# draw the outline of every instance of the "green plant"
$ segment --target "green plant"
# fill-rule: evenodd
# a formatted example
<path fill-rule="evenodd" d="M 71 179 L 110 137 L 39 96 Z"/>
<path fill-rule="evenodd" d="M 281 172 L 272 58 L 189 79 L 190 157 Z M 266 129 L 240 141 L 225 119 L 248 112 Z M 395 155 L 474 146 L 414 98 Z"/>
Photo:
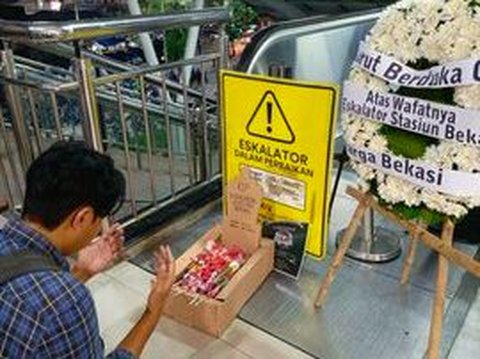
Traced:
<path fill-rule="evenodd" d="M 182 59 L 184 55 L 187 38 L 188 34 L 188 30 L 183 28 L 178 28 L 176 29 L 167 30 L 165 34 L 166 44 L 166 58 L 170 61 L 177 61 Z"/>
<path fill-rule="evenodd" d="M 184 28 L 177 28 L 165 31 L 165 40 L 166 58 L 170 61 L 176 61 L 183 58 L 187 39 L 188 29 Z M 165 12 L 184 11 L 192 6 L 192 0 L 141 0 L 141 7 L 144 14 L 157 14 Z"/>
<path fill-rule="evenodd" d="M 232 13 L 232 17 L 228 24 L 227 23 L 226 30 L 230 41 L 232 41 L 239 38 L 245 30 L 247 30 L 249 26 L 256 24 L 258 20 L 258 14 L 253 7 L 250 6 L 241 0 L 233 0 L 230 5 Z"/>

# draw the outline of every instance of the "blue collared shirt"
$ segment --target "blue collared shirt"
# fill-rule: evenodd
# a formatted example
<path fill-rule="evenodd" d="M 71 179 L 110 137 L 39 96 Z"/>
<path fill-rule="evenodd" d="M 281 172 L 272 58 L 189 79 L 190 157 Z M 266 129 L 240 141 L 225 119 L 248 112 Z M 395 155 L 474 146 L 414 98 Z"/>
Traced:
<path fill-rule="evenodd" d="M 71 275 L 68 262 L 58 250 L 41 235 L 16 218 L 12 218 L 0 230 L 0 257 L 22 250 L 28 250 L 35 253 L 50 256 L 63 270 L 58 272 L 45 271 L 22 275 L 0 286 L 0 358 L 18 359 L 23 358 L 70 358 L 83 359 L 104 358 L 104 345 L 100 335 L 94 303 L 88 289 Z M 134 356 L 124 349 L 117 349 L 106 358 L 130 359 Z"/>

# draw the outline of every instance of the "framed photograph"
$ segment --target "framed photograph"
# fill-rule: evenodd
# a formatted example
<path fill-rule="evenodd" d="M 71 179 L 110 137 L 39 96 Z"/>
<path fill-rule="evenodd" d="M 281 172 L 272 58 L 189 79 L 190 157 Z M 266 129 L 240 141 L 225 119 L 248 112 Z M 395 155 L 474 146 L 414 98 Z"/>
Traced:
<path fill-rule="evenodd" d="M 308 225 L 309 224 L 289 221 L 277 221 L 273 222 L 264 222 L 262 232 L 263 237 L 272 239 L 275 243 L 274 267 L 276 271 L 296 279 L 298 279 L 300 275 L 304 260 L 305 254 L 306 241 L 308 232 Z"/>

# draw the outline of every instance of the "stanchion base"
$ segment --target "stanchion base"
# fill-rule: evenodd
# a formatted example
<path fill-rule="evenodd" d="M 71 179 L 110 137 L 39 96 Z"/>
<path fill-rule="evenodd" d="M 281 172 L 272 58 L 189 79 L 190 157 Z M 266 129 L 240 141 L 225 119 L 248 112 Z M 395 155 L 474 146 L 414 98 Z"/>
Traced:
<path fill-rule="evenodd" d="M 346 254 L 350 258 L 360 261 L 378 263 L 387 262 L 397 258 L 401 253 L 401 245 L 399 236 L 394 232 L 382 227 L 374 227 L 374 239 L 372 242 L 370 250 L 368 250 L 367 245 L 364 239 L 363 231 L 359 230 L 352 241 L 351 245 Z M 343 236 L 345 229 L 342 229 L 337 235 L 337 247 L 339 242 Z"/>

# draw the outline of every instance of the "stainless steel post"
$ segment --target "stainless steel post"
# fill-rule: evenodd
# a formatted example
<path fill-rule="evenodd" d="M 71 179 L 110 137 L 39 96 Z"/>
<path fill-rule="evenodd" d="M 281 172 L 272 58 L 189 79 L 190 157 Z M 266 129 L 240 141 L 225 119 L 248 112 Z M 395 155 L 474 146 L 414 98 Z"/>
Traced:
<path fill-rule="evenodd" d="M 98 151 L 103 152 L 103 148 L 101 139 L 100 122 L 93 79 L 91 60 L 80 57 L 75 60 L 76 70 L 76 77 L 79 82 L 80 88 L 80 102 L 83 119 L 82 123 L 83 133 L 86 142 Z"/>
<path fill-rule="evenodd" d="M 50 96 L 52 107 L 53 115 L 54 113 L 55 128 L 57 135 L 58 140 L 63 140 L 63 133 L 62 126 L 60 121 L 60 117 L 57 98 L 55 92 L 50 92 Z"/>
<path fill-rule="evenodd" d="M 189 184 L 191 185 L 196 182 L 195 169 L 194 171 L 195 163 L 195 159 L 192 141 L 191 122 L 189 106 L 189 101 L 187 89 L 187 80 L 185 66 L 182 71 L 183 75 L 182 85 L 183 101 L 183 107 L 184 113 L 185 127 L 186 155 L 188 171 L 189 179 Z"/>
<path fill-rule="evenodd" d="M 229 56 L 229 41 L 228 36 L 226 32 L 226 28 L 225 24 L 222 24 L 220 34 L 220 56 L 217 62 L 216 60 L 217 82 L 218 106 L 217 110 L 218 122 L 217 120 L 218 142 L 218 162 L 219 173 L 223 173 L 223 155 L 222 151 L 223 147 L 223 125 L 222 120 L 223 112 L 222 114 L 223 109 L 221 103 L 221 95 L 223 90 L 221 89 L 222 83 L 222 79 L 219 72 L 223 69 L 230 69 Z M 224 6 L 228 7 L 229 3 L 228 1 L 224 1 Z"/>
<path fill-rule="evenodd" d="M 226 69 L 230 68 L 229 57 L 229 39 L 226 30 L 226 24 L 224 23 L 220 25 L 220 49 L 219 47 L 220 55 L 220 67 L 222 68 L 226 68 Z M 231 1 L 225 0 L 223 6 L 227 11 L 229 11 L 229 16 L 231 19 L 232 15 L 231 10 L 229 10 L 230 3 L 230 2 Z"/>
<path fill-rule="evenodd" d="M 3 139 L 4 145 L 4 150 L 1 151 L 5 153 L 9 164 L 14 185 L 16 189 L 18 194 L 18 199 L 23 198 L 24 190 L 23 192 L 24 184 L 24 176 L 21 176 L 18 172 L 18 167 L 16 162 L 16 158 L 14 158 L 14 152 L 11 146 L 8 133 L 6 128 L 5 121 L 2 111 L 0 111 L 0 135 Z M 12 204 L 14 205 L 16 204 L 12 200 Z M 6 179 L 8 182 L 8 175 Z"/>
<path fill-rule="evenodd" d="M 401 245 L 399 236 L 394 232 L 383 227 L 375 226 L 374 221 L 374 212 L 370 207 L 365 213 L 363 220 L 363 225 L 354 238 L 346 254 L 349 257 L 361 261 L 378 263 L 390 261 L 398 257 L 401 253 Z M 345 229 L 342 229 L 337 236 L 337 245 L 343 236 Z"/>
<path fill-rule="evenodd" d="M 143 76 L 140 76 L 139 80 L 140 82 L 140 86 L 142 105 L 143 120 L 144 122 L 146 140 L 147 152 L 149 172 L 150 188 L 153 204 L 156 205 L 157 203 L 156 193 L 155 176 L 154 164 L 152 151 L 151 130 L 147 106 L 147 100 L 145 88 L 145 81 Z"/>
<path fill-rule="evenodd" d="M 14 197 L 12 189 L 9 182 L 9 177 L 4 163 L 2 159 L 0 157 L 0 171 L 1 179 L 0 183 L 2 183 L 5 189 L 8 196 L 9 205 L 13 207 L 14 205 Z"/>
<path fill-rule="evenodd" d="M 204 153 L 204 164 L 203 164 L 205 171 L 203 180 L 209 179 L 211 174 L 211 166 L 209 132 L 208 123 L 206 93 L 206 87 L 205 79 L 206 73 L 205 64 L 203 61 L 200 65 L 201 79 L 201 88 L 202 98 L 201 113 L 201 118 L 202 134 L 203 138 L 201 141 L 202 145 L 202 149 Z"/>
<path fill-rule="evenodd" d="M 167 149 L 168 157 L 168 164 L 170 179 L 170 191 L 172 196 L 175 196 L 176 192 L 175 179 L 175 162 L 173 150 L 172 136 L 170 116 L 170 112 L 169 105 L 170 105 L 169 98 L 167 95 L 168 93 L 165 80 L 162 84 L 163 92 L 164 96 L 163 97 L 163 103 L 164 115 L 166 131 Z M 166 78 L 166 74 L 164 74 L 164 78 Z"/>
<path fill-rule="evenodd" d="M 34 160 L 33 152 L 31 144 L 29 140 L 29 135 L 21 102 L 20 93 L 15 85 L 7 84 L 5 86 L 8 104 L 11 109 L 13 130 L 19 153 L 20 162 L 23 172 L 27 171 L 29 164 Z M 16 78 L 16 74 L 13 53 L 9 48 L 1 52 L 2 63 L 4 64 L 4 77 L 13 79 Z"/>
<path fill-rule="evenodd" d="M 122 96 L 120 83 L 116 81 L 115 85 L 116 89 L 116 99 L 118 103 L 119 117 L 120 117 L 122 132 L 125 160 L 127 175 L 127 181 L 128 191 L 131 203 L 131 213 L 135 218 L 137 215 L 137 202 L 136 197 L 134 177 L 132 173 L 132 169 L 130 153 L 129 146 L 128 134 L 128 130 Z"/>
<path fill-rule="evenodd" d="M 32 89 L 28 89 L 27 92 L 29 101 L 29 105 L 31 109 L 32 119 L 32 123 L 34 130 L 34 134 L 35 140 L 37 147 L 37 153 L 39 154 L 43 151 L 45 146 L 44 145 L 40 129 L 39 121 L 36 106 L 35 100 L 32 91 Z"/>

